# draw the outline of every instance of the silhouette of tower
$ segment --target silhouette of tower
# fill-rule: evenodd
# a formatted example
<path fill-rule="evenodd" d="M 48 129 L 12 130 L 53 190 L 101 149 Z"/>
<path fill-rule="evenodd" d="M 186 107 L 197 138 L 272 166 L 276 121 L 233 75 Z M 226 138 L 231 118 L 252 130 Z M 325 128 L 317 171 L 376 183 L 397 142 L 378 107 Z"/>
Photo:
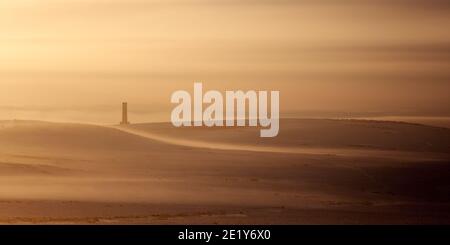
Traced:
<path fill-rule="evenodd" d="M 124 125 L 125 125 L 129 124 L 128 119 L 127 103 L 128 102 L 123 102 L 122 105 L 122 122 L 119 124 Z"/>

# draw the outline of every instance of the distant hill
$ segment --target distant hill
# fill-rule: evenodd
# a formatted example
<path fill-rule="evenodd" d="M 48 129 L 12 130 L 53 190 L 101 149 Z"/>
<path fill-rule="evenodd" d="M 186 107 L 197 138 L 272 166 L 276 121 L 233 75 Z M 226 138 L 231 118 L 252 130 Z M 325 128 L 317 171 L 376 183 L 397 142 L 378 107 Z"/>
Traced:
<path fill-rule="evenodd" d="M 130 125 L 131 128 L 173 138 L 186 139 L 208 142 L 267 146 L 290 147 L 318 147 L 341 148 L 365 148 L 391 150 L 439 152 L 450 153 L 450 129 L 407 123 L 397 122 L 366 120 L 303 119 L 281 119 L 280 124 L 280 132 L 278 136 L 273 138 L 259 138 L 259 128 L 249 127 L 185 127 L 175 128 L 169 123 L 147 123 Z"/>

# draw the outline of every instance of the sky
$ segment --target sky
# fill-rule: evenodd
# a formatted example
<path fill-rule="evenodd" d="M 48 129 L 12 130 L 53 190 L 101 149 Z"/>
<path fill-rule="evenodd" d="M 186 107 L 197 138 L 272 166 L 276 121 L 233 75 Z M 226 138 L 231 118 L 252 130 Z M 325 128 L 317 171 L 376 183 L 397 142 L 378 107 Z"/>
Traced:
<path fill-rule="evenodd" d="M 121 101 L 129 101 L 132 121 L 162 121 L 170 119 L 170 93 L 180 89 L 192 90 L 193 82 L 203 82 L 205 89 L 230 90 L 280 90 L 282 115 L 307 115 L 365 114 L 450 116 L 450 2 L 438 0 L 358 0 L 239 0 L 2 0 L 0 4 L 0 119 L 25 119 L 112 123 L 120 120 Z"/>

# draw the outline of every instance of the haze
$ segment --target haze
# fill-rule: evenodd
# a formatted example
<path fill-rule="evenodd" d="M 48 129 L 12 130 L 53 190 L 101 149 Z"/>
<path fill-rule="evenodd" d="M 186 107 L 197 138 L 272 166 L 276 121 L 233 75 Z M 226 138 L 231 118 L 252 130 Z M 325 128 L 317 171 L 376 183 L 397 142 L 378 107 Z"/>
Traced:
<path fill-rule="evenodd" d="M 168 121 L 171 112 L 170 95 L 175 90 L 192 88 L 194 82 L 203 82 L 205 89 L 249 89 L 280 90 L 282 115 L 331 114 L 335 113 L 430 116 L 450 116 L 450 65 L 450 31 L 450 4 L 439 0 L 393 1 L 331 1 L 293 1 L 175 0 L 170 1 L 146 0 L 10 0 L 0 2 L 0 119 L 29 119 L 110 123 L 119 121 L 120 103 L 128 100 L 133 121 Z"/>

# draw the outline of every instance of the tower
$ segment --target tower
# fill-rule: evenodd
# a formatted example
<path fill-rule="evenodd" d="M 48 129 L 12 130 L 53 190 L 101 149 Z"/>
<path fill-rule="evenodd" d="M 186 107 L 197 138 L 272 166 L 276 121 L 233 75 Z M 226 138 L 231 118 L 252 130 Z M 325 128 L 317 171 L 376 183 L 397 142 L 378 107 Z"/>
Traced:
<path fill-rule="evenodd" d="M 128 102 L 123 102 L 122 105 L 122 122 L 119 124 L 124 125 L 125 125 L 129 124 L 128 119 L 127 103 Z"/>

